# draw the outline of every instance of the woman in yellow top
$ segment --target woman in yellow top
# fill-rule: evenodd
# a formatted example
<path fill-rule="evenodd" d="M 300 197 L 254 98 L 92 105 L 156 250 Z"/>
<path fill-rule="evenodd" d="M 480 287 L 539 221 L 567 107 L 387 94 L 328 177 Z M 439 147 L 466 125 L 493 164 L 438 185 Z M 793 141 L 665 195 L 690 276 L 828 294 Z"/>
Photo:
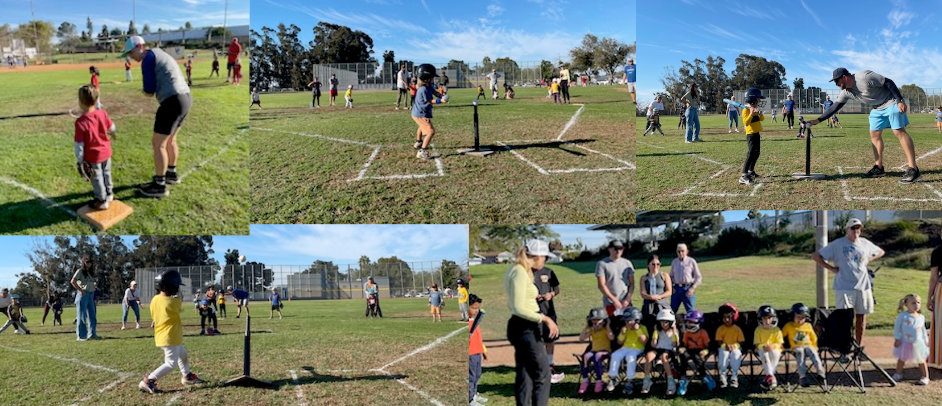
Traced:
<path fill-rule="evenodd" d="M 762 386 L 767 390 L 774 389 L 777 385 L 775 374 L 780 358 L 784 342 L 782 331 L 777 327 L 778 321 L 774 307 L 767 305 L 763 305 L 758 309 L 759 325 L 755 330 L 754 341 L 756 351 L 762 364 L 765 376 Z"/>
<path fill-rule="evenodd" d="M 511 315 L 507 327 L 507 339 L 514 346 L 516 376 L 514 388 L 517 405 L 547 405 L 550 391 L 550 370 L 541 331 L 540 323 L 545 323 L 549 330 L 550 337 L 555 337 L 559 335 L 558 327 L 552 319 L 540 313 L 536 300 L 538 292 L 533 279 L 533 271 L 543 267 L 548 256 L 555 257 L 549 250 L 547 242 L 535 239 L 526 241 L 517 253 L 516 262 L 505 275 L 503 282 Z"/>

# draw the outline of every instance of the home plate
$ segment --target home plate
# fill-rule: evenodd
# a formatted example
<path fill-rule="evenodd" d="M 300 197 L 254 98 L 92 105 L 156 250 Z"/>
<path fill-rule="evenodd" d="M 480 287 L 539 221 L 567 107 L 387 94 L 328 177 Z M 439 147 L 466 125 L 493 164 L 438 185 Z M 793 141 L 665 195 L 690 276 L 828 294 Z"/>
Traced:
<path fill-rule="evenodd" d="M 100 231 L 104 231 L 128 217 L 133 212 L 133 208 L 117 200 L 109 202 L 109 208 L 104 210 L 95 210 L 86 205 L 80 208 L 77 212 L 79 216 L 88 222 Z"/>

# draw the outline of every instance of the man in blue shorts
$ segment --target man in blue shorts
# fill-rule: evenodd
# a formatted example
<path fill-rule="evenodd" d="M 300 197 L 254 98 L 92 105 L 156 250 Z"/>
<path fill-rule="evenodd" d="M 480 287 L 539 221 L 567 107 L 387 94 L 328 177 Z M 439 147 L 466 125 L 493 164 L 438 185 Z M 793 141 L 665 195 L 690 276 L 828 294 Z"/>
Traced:
<path fill-rule="evenodd" d="M 883 128 L 891 128 L 897 137 L 906 156 L 908 166 L 899 183 L 914 183 L 922 176 L 915 162 L 915 150 L 913 140 L 904 127 L 910 123 L 906 114 L 907 107 L 900 90 L 892 80 L 869 70 L 864 70 L 851 74 L 846 68 L 840 67 L 833 71 L 832 80 L 842 90 L 835 103 L 818 118 L 809 122 L 812 126 L 829 118 L 842 108 L 851 98 L 873 107 L 869 116 L 870 132 L 875 164 L 863 177 L 874 178 L 885 176 L 883 157 L 884 144 L 882 138 Z"/>
<path fill-rule="evenodd" d="M 633 103 L 636 103 L 636 66 L 633 59 L 629 59 L 628 63 L 625 67 L 623 77 L 623 82 L 627 84 Z"/>

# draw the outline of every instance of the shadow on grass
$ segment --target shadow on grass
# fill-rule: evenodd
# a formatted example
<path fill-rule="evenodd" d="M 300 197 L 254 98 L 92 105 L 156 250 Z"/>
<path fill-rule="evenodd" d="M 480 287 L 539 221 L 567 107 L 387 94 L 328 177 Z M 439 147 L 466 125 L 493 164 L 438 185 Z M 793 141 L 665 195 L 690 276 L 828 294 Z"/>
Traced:
<path fill-rule="evenodd" d="M 302 366 L 301 369 L 311 375 L 298 380 L 299 384 L 319 382 L 336 382 L 359 381 L 374 381 L 397 380 L 404 379 L 408 377 L 407 375 L 397 374 L 392 374 L 374 373 L 370 375 L 351 377 L 338 376 L 334 375 L 318 373 L 313 367 L 307 366 Z M 272 383 L 281 382 L 281 385 L 294 383 L 292 379 L 281 379 Z"/>
<path fill-rule="evenodd" d="M 636 157 L 655 157 L 676 156 L 680 156 L 695 155 L 702 154 L 702 152 L 681 152 L 679 153 L 660 153 L 640 154 L 636 154 Z"/>
<path fill-rule="evenodd" d="M 54 112 L 52 113 L 33 113 L 25 114 L 10 116 L 6 116 L 0 117 L 0 121 L 5 120 L 17 119 L 26 118 L 47 117 L 52 116 L 59 116 L 68 115 L 68 112 Z"/>
<path fill-rule="evenodd" d="M 34 198 L 25 200 L 0 204 L 0 213 L 14 213 L 30 206 L 41 207 L 44 215 L 24 217 L 20 219 L 12 217 L 8 214 L 2 214 L 3 221 L 0 221 L 0 234 L 15 234 L 33 228 L 47 226 L 73 220 L 77 218 L 55 208 L 48 206 L 45 200 L 38 198 Z M 91 190 L 78 193 L 73 193 L 47 198 L 74 211 L 79 209 L 91 200 Z M 131 189 L 137 188 L 135 184 L 113 188 L 115 194 Z M 75 200 L 80 200 L 80 204 L 66 204 Z M 89 224 L 89 232 L 95 231 Z M 137 199 L 129 198 L 124 202 Z"/>

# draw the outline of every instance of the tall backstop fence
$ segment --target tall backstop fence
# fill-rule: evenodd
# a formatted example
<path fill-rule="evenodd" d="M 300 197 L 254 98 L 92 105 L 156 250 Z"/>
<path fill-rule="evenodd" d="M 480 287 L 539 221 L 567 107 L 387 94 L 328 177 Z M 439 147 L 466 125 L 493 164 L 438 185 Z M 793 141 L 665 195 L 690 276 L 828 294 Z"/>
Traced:
<path fill-rule="evenodd" d="M 558 75 L 558 66 L 548 65 L 540 62 L 524 61 L 522 62 L 496 62 L 488 64 L 442 63 L 432 63 L 436 68 L 440 76 L 448 76 L 448 88 L 472 88 L 480 85 L 487 89 L 491 80 L 485 76 L 496 70 L 499 75 L 498 83 L 501 87 L 505 82 L 513 87 L 540 86 L 544 78 L 551 78 Z M 311 81 L 316 77 L 327 86 L 332 75 L 336 75 L 341 90 L 352 84 L 358 89 L 392 89 L 396 87 L 398 74 L 401 65 L 397 63 L 336 63 L 334 64 L 314 64 L 310 66 Z M 594 75 L 586 75 L 586 84 L 612 84 L 619 83 L 621 77 L 610 78 L 601 72 Z M 415 77 L 419 63 L 404 63 L 408 77 Z M 578 78 L 580 85 L 583 72 L 572 71 L 574 83 Z M 278 83 L 271 83 L 272 87 L 278 88 Z M 618 68 L 615 73 L 621 72 L 624 68 Z"/>
<path fill-rule="evenodd" d="M 137 268 L 135 278 L 139 285 L 142 302 L 148 303 L 155 293 L 155 277 L 163 271 L 176 270 L 183 276 L 185 286 L 181 287 L 180 295 L 185 301 L 193 298 L 196 293 L 212 285 L 218 290 L 231 286 L 250 292 L 252 301 L 266 301 L 273 288 L 286 300 L 299 299 L 362 299 L 367 297 L 363 287 L 371 275 L 378 286 L 381 298 L 406 297 L 419 297 L 427 293 L 429 285 L 436 283 L 442 290 L 455 287 L 457 278 L 467 278 L 467 266 L 451 267 L 443 271 L 441 262 L 425 261 L 421 262 L 398 262 L 374 264 L 362 267 L 358 264 L 339 265 L 328 262 L 320 262 L 310 265 L 269 265 L 250 263 L 242 265 L 165 267 L 157 268 Z"/>

